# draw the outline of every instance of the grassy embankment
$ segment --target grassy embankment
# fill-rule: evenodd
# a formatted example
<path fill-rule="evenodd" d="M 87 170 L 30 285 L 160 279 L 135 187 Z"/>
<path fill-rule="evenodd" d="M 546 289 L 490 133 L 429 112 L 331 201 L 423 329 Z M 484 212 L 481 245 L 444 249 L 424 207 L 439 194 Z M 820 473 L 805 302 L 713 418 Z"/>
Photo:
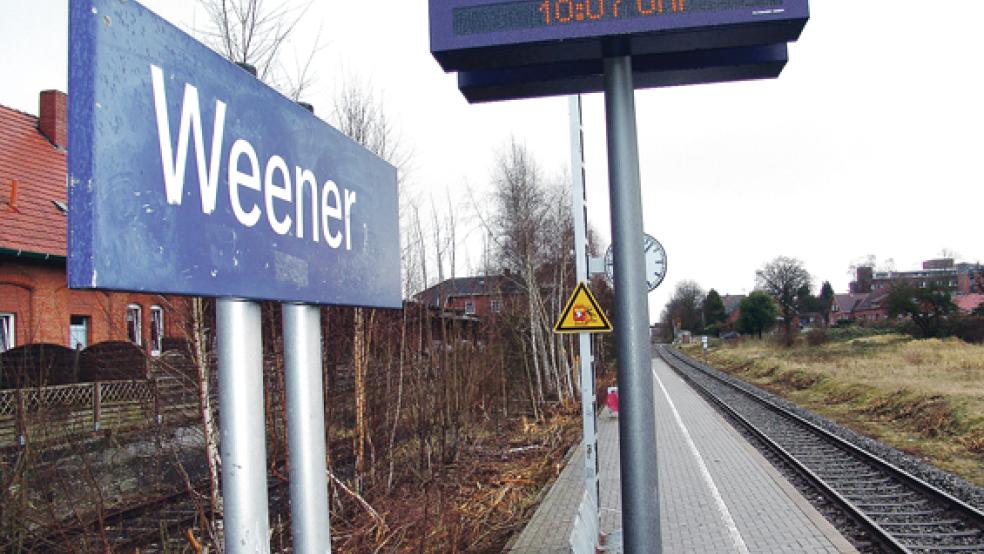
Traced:
<path fill-rule="evenodd" d="M 771 341 L 747 340 L 739 344 L 719 346 L 711 349 L 708 356 L 709 363 L 851 428 L 916 456 L 984 487 L 984 346 L 965 343 L 956 339 L 915 340 L 907 336 L 893 334 L 831 341 L 817 346 L 801 343 L 789 349 Z M 687 350 L 690 355 L 699 355 L 699 348 Z"/>

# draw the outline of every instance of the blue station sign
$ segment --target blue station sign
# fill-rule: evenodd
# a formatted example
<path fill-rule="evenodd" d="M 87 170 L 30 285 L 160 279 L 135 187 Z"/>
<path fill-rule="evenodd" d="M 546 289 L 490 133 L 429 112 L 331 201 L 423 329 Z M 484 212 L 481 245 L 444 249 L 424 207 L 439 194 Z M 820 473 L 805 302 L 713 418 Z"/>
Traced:
<path fill-rule="evenodd" d="M 114 0 L 70 0 L 69 127 L 69 285 L 73 287 L 395 308 L 401 306 L 399 230 L 396 169 L 321 120 L 135 2 Z"/>

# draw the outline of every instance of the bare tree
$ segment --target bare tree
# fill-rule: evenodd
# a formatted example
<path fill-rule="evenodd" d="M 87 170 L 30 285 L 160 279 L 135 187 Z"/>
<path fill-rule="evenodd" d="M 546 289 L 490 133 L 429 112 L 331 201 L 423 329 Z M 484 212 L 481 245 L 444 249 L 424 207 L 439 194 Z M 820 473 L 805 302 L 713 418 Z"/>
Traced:
<path fill-rule="evenodd" d="M 756 272 L 756 284 L 759 289 L 765 291 L 773 297 L 778 305 L 782 316 L 785 335 L 787 344 L 792 344 L 792 330 L 793 320 L 799 313 L 799 307 L 798 298 L 802 289 L 810 290 L 812 284 L 811 277 L 800 260 L 783 256 L 779 256 L 764 266 Z"/>
<path fill-rule="evenodd" d="M 705 292 L 696 281 L 685 280 L 678 283 L 671 298 L 666 304 L 661 321 L 672 323 L 672 330 L 685 330 L 695 334 L 703 333 L 704 324 L 703 317 L 703 305 L 705 298 Z M 673 338 L 672 333 L 669 338 Z"/>
<path fill-rule="evenodd" d="M 874 269 L 877 265 L 877 257 L 873 254 L 868 254 L 868 255 L 856 258 L 852 260 L 848 267 L 847 272 L 848 275 L 853 278 L 857 276 L 857 269 L 863 267 L 868 267 Z"/>
<path fill-rule="evenodd" d="M 399 138 L 390 122 L 382 103 L 367 85 L 354 78 L 348 78 L 334 99 L 333 122 L 340 131 L 378 156 L 395 166 L 398 172 L 398 179 L 402 179 L 402 170 L 409 164 L 409 156 L 401 146 Z M 366 445 L 371 441 L 367 419 L 366 378 L 368 370 L 369 357 L 375 312 L 370 310 L 367 318 L 366 310 L 357 307 L 354 311 L 354 331 L 353 362 L 355 373 L 355 384 L 356 430 L 353 438 L 356 461 L 356 480 L 357 490 L 361 491 L 366 470 Z M 394 417 L 394 430 L 389 434 L 393 438 L 399 419 L 398 411 Z M 412 249 L 405 247 L 402 253 L 406 256 L 412 256 Z"/>
<path fill-rule="evenodd" d="M 521 346 L 525 353 L 534 404 L 541 403 L 553 393 L 561 402 L 573 394 L 573 384 L 570 377 L 572 354 L 552 333 L 552 325 L 563 299 L 563 292 L 573 280 L 572 267 L 569 260 L 573 234 L 565 188 L 548 186 L 531 153 L 522 145 L 513 140 L 498 154 L 493 172 L 492 212 L 490 216 L 480 215 L 491 242 L 494 258 L 501 261 L 500 267 L 514 272 L 526 296 L 526 335 Z"/>
<path fill-rule="evenodd" d="M 281 57 L 283 48 L 287 44 L 314 0 L 297 7 L 290 7 L 280 2 L 269 3 L 262 0 L 198 0 L 209 17 L 210 28 L 203 32 L 205 42 L 212 48 L 234 63 L 247 64 L 257 68 L 257 77 L 296 101 L 313 80 L 310 71 L 314 56 L 320 47 L 316 43 L 304 64 L 296 63 L 296 78 L 285 77 L 286 72 Z"/>
<path fill-rule="evenodd" d="M 958 260 L 961 256 L 955 249 L 943 247 L 940 251 L 940 257 L 946 259 Z"/>
<path fill-rule="evenodd" d="M 368 149 L 397 168 L 401 185 L 411 159 L 411 154 L 404 148 L 400 136 L 393 125 L 388 115 L 383 102 L 374 91 L 371 85 L 354 76 L 346 76 L 334 99 L 331 121 L 341 132 Z"/>

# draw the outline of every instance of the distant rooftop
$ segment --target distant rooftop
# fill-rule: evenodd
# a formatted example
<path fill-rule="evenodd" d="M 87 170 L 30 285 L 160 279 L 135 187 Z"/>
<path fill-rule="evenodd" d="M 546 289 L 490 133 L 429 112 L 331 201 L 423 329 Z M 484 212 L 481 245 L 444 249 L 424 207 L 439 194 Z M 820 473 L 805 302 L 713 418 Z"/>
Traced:
<path fill-rule="evenodd" d="M 483 296 L 495 294 L 517 294 L 523 291 L 515 276 L 508 274 L 500 275 L 478 276 L 454 278 L 448 279 L 429 288 L 415 295 L 416 300 L 425 304 L 438 307 L 441 298 L 447 299 L 452 297 Z"/>

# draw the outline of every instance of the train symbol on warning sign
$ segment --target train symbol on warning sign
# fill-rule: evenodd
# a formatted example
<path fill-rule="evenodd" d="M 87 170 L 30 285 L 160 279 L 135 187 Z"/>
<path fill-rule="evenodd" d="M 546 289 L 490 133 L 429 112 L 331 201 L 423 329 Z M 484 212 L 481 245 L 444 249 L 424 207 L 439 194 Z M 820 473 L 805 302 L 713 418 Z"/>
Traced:
<path fill-rule="evenodd" d="M 611 325 L 595 298 L 584 282 L 578 284 L 566 305 L 554 327 L 555 333 L 609 332 L 612 330 Z"/>
<path fill-rule="evenodd" d="M 590 309 L 586 306 L 581 305 L 577 305 L 573 307 L 573 318 L 575 322 L 580 323 L 588 323 L 592 318 Z"/>

